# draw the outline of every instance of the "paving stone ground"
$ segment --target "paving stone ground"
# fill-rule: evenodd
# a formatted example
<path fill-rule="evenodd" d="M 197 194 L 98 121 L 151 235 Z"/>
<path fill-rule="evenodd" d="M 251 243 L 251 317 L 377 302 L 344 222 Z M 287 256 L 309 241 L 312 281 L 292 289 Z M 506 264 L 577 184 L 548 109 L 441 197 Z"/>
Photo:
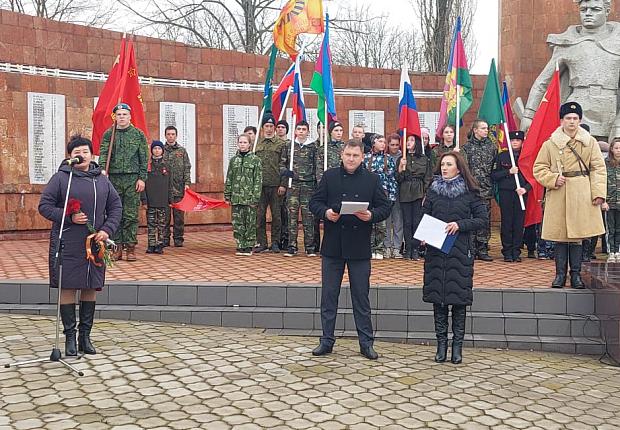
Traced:
<path fill-rule="evenodd" d="M 106 279 L 118 281 L 229 282 L 320 284 L 320 257 L 309 258 L 302 253 L 292 259 L 279 254 L 267 253 L 244 257 L 234 255 L 235 246 L 231 231 L 211 231 L 207 232 L 187 232 L 184 248 L 166 248 L 164 255 L 145 254 L 146 235 L 140 235 L 136 262 L 122 261 L 107 272 Z M 475 288 L 522 288 L 526 287 L 549 288 L 554 275 L 554 261 L 524 258 L 522 263 L 506 263 L 501 260 L 498 232 L 494 230 L 491 242 L 491 248 L 495 261 L 491 263 L 476 261 L 474 282 Z M 43 280 L 48 278 L 47 240 L 0 240 L 0 279 L 18 280 L 25 279 Z M 422 285 L 423 261 L 389 259 L 379 261 L 373 259 L 371 282 L 375 285 Z"/>
<path fill-rule="evenodd" d="M 317 342 L 315 338 L 271 336 L 256 330 L 98 320 L 92 335 L 99 354 L 73 362 L 86 376 L 78 378 L 57 363 L 6 369 L 0 367 L 0 429 L 210 429 L 495 429 L 570 429 L 615 430 L 620 429 L 620 369 L 603 365 L 594 358 L 546 353 L 465 348 L 464 363 L 460 366 L 433 363 L 433 347 L 377 342 L 380 359 L 374 362 L 359 356 L 355 340 L 338 340 L 334 354 L 324 358 L 314 358 L 309 352 Z M 0 315 L 0 364 L 49 354 L 54 334 L 53 320 L 46 317 L 18 315 Z"/>

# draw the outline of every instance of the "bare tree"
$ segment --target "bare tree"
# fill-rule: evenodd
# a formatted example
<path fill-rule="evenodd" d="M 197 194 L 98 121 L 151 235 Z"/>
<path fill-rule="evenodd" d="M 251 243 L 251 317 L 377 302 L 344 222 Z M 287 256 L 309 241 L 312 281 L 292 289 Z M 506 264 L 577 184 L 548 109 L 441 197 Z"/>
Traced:
<path fill-rule="evenodd" d="M 79 24 L 102 27 L 111 22 L 115 12 L 114 8 L 107 7 L 100 2 L 94 3 L 89 0 L 0 0 L 0 8 L 8 9 L 15 12 L 23 13 L 45 18 Z"/>
<path fill-rule="evenodd" d="M 409 0 L 419 19 L 423 43 L 422 49 L 426 72 L 442 72 L 446 70 L 449 58 L 452 38 L 457 19 L 460 15 L 462 22 L 462 34 L 468 59 L 471 67 L 475 61 L 477 43 L 471 32 L 474 14 L 476 10 L 476 0 Z"/>
<path fill-rule="evenodd" d="M 334 63 L 353 66 L 380 68 L 399 68 L 406 65 L 413 70 L 419 67 L 420 56 L 415 30 L 409 29 L 405 30 L 399 27 L 391 26 L 386 15 L 377 16 L 371 13 L 369 5 L 354 4 L 346 7 L 340 11 L 333 25 L 332 51 Z"/>
<path fill-rule="evenodd" d="M 279 8 L 279 1 L 275 0 L 149 0 L 141 1 L 119 0 L 120 4 L 133 13 L 142 22 L 138 27 L 138 31 L 146 29 L 162 37 L 170 37 L 193 45 L 242 51 L 252 53 L 264 53 L 271 44 L 271 33 Z"/>

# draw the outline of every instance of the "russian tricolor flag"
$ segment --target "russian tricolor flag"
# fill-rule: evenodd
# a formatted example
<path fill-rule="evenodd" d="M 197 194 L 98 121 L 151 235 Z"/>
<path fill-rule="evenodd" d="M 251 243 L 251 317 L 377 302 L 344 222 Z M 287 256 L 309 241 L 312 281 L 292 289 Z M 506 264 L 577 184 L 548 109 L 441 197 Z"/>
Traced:
<path fill-rule="evenodd" d="M 420 137 L 421 137 L 419 117 L 415 100 L 407 68 L 406 67 L 401 70 L 401 75 L 399 95 L 399 128 L 403 133 L 406 129 L 406 136 L 414 135 Z"/>
<path fill-rule="evenodd" d="M 294 83 L 295 62 L 289 68 L 284 75 L 277 88 L 273 94 L 272 99 L 272 111 L 273 115 L 276 120 L 280 120 L 281 113 L 285 107 L 286 98 L 290 87 L 292 87 Z"/>
<path fill-rule="evenodd" d="M 292 109 L 295 123 L 297 123 L 303 120 L 306 121 L 306 116 L 304 100 L 303 93 L 303 89 L 301 73 L 300 60 L 301 55 L 298 55 L 295 61 L 295 67 L 293 89 L 293 94 L 292 92 L 293 100 Z M 292 124 L 293 128 L 297 124 Z"/>

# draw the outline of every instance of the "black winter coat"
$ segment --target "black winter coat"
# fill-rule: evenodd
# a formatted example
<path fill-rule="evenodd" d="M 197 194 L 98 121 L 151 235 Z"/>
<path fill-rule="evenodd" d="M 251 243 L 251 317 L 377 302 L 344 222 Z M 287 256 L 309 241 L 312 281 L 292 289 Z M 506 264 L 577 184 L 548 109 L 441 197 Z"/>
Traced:
<path fill-rule="evenodd" d="M 509 151 L 504 151 L 499 153 L 496 159 L 494 169 L 491 174 L 491 178 L 497 185 L 499 190 L 516 191 L 516 183 L 513 175 L 508 172 L 512 166 Z M 532 188 L 519 170 L 518 176 L 520 185 L 529 192 Z M 515 162 L 518 166 L 518 162 L 520 153 L 514 152 Z"/>
<path fill-rule="evenodd" d="M 477 192 L 472 192 L 467 189 L 464 179 L 460 176 L 452 181 L 444 181 L 440 176 L 436 176 L 429 189 L 423 205 L 423 212 L 445 222 L 457 222 L 459 229 L 454 245 L 448 255 L 428 245 L 424 265 L 423 301 L 443 305 L 471 305 L 473 297 L 472 291 L 473 279 L 474 254 L 471 248 L 471 233 L 476 230 L 481 229 L 488 223 L 488 218 L 485 205 Z"/>
<path fill-rule="evenodd" d="M 120 225 L 122 214 L 122 205 L 118 194 L 106 176 L 102 175 L 100 167 L 92 161 L 87 172 L 75 169 L 72 182 L 69 198 L 78 199 L 81 203 L 81 211 L 88 216 L 88 221 L 96 231 L 103 230 L 111 236 Z M 105 266 L 97 267 L 86 259 L 85 240 L 90 233 L 86 225 L 73 224 L 70 217 L 66 217 L 63 236 L 64 249 L 63 254 L 63 266 L 62 287 L 69 289 L 100 289 L 104 286 L 105 272 Z M 38 209 L 39 213 L 47 219 L 53 222 L 50 236 L 49 265 L 50 287 L 56 288 L 58 284 L 58 276 L 55 257 L 70 170 L 69 166 L 62 165 L 57 173 L 53 175 L 42 194 Z"/>
<path fill-rule="evenodd" d="M 373 223 L 377 223 L 386 219 L 391 214 L 391 203 L 386 196 L 378 176 L 365 169 L 362 164 L 353 174 L 348 174 L 342 166 L 330 169 L 324 173 L 317 189 L 309 203 L 310 212 L 324 220 L 324 238 L 321 245 L 321 255 L 329 257 L 348 259 L 370 259 L 371 255 L 370 237 Z M 342 215 L 336 223 L 326 220 L 325 213 L 329 209 L 339 213 L 343 201 L 350 201 L 369 202 L 369 209 L 373 215 L 371 221 L 365 222 L 353 215 Z"/>

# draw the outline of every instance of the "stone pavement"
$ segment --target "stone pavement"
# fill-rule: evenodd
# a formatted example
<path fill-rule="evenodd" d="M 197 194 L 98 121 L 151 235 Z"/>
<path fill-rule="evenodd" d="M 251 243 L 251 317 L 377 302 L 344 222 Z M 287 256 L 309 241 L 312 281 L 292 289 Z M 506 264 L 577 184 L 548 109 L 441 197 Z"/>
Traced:
<path fill-rule="evenodd" d="M 0 369 L 0 429 L 230 429 L 495 429 L 570 429 L 615 430 L 620 428 L 620 370 L 602 364 L 590 357 L 483 349 L 464 349 L 464 363 L 460 366 L 433 363 L 433 347 L 377 342 L 376 347 L 381 356 L 375 363 L 360 357 L 355 340 L 338 340 L 334 354 L 316 359 L 309 352 L 317 343 L 315 338 L 272 336 L 253 330 L 98 320 L 92 334 L 99 354 L 73 362 L 86 376 L 76 377 L 59 364 L 51 363 L 36 366 Z M 0 364 L 49 354 L 54 334 L 53 321 L 46 317 L 0 315 Z"/>
<path fill-rule="evenodd" d="M 144 254 L 146 235 L 139 236 L 138 261 L 130 263 L 123 261 L 108 271 L 106 279 L 120 281 L 166 281 L 181 282 L 186 281 L 230 283 L 253 282 L 320 285 L 320 258 L 309 258 L 302 254 L 289 259 L 280 254 L 263 253 L 247 257 L 234 256 L 235 245 L 230 231 L 187 232 L 185 246 L 181 248 L 167 247 L 164 255 Z M 523 263 L 503 263 L 499 254 L 498 234 L 495 230 L 491 243 L 492 255 L 497 258 L 493 263 L 476 262 L 474 284 L 476 288 L 522 288 L 531 287 L 548 288 L 553 278 L 554 262 L 523 258 Z M 0 240 L 0 279 L 11 279 L 15 280 L 32 279 L 42 280 L 48 277 L 47 240 Z M 371 280 L 372 284 L 385 285 L 422 285 L 423 261 L 390 260 L 372 261 L 373 268 Z"/>

